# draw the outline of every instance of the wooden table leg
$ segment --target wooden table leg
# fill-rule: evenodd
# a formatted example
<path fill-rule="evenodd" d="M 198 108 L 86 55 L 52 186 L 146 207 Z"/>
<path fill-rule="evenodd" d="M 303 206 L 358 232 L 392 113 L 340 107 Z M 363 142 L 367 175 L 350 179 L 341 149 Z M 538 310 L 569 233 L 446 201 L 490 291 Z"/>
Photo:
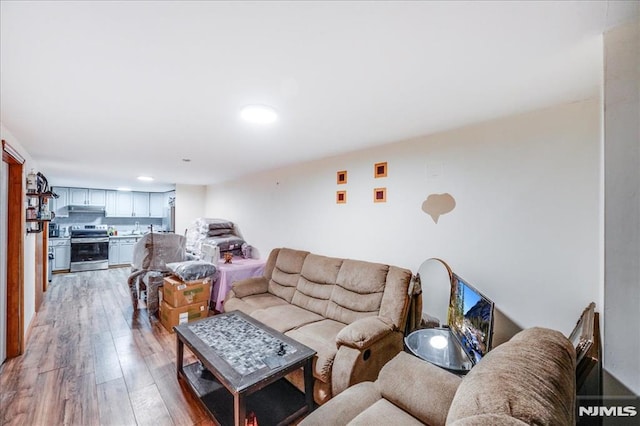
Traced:
<path fill-rule="evenodd" d="M 303 369 L 304 373 L 305 400 L 307 407 L 307 412 L 310 413 L 313 411 L 314 407 L 313 384 L 313 374 L 312 370 L 313 366 L 313 358 L 310 358 L 305 364 Z"/>
<path fill-rule="evenodd" d="M 183 362 L 184 348 L 184 344 L 182 340 L 176 335 L 177 348 L 176 353 L 177 354 L 176 359 L 176 371 L 177 377 L 180 377 L 181 373 L 183 373 Z"/>
<path fill-rule="evenodd" d="M 234 422 L 235 426 L 245 426 L 246 413 L 245 400 L 243 393 L 234 394 Z"/>

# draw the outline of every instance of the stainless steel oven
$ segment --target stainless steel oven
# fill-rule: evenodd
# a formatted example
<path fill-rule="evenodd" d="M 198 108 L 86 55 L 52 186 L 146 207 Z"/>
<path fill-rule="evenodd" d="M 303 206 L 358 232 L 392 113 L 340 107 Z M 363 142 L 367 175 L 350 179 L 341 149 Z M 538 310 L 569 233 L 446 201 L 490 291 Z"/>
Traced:
<path fill-rule="evenodd" d="M 108 269 L 109 243 L 109 236 L 106 228 L 91 226 L 73 227 L 71 230 L 71 254 L 70 271 L 72 272 L 93 270 Z"/>

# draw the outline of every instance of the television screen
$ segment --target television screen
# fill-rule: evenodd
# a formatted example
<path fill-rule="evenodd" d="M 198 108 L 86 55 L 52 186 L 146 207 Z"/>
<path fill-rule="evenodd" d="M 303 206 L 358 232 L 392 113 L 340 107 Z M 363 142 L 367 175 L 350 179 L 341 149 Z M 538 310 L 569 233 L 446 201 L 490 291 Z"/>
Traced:
<path fill-rule="evenodd" d="M 451 295 L 449 307 L 449 326 L 460 342 L 464 350 L 474 365 L 490 350 L 493 327 L 493 315 L 494 303 L 454 273 L 452 280 Z"/>

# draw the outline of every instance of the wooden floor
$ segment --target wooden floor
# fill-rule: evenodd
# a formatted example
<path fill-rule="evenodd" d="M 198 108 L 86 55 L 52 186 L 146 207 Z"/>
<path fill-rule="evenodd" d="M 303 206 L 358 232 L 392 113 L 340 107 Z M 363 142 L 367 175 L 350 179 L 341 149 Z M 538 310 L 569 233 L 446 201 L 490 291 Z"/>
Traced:
<path fill-rule="evenodd" d="M 126 282 L 129 268 L 55 275 L 46 293 L 42 307 L 34 320 L 24 355 L 6 361 L 0 369 L 0 425 L 155 425 L 206 425 L 213 424 L 186 388 L 177 381 L 175 369 L 175 336 L 167 331 L 156 318 L 148 318 L 146 309 L 133 312 Z"/>

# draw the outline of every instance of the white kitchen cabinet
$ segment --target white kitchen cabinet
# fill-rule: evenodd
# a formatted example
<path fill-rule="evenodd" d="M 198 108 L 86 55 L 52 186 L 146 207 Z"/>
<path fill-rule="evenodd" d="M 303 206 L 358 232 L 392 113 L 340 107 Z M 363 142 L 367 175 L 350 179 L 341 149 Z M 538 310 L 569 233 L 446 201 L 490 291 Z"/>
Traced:
<path fill-rule="evenodd" d="M 97 205 L 101 206 L 105 205 L 106 201 L 106 191 L 102 189 L 73 188 L 69 188 L 69 204 L 76 205 Z"/>
<path fill-rule="evenodd" d="M 117 239 L 111 238 L 109 244 L 109 256 L 108 258 L 109 262 L 109 266 L 118 265 L 119 263 L 119 239 Z"/>
<path fill-rule="evenodd" d="M 54 259 L 52 267 L 53 271 L 68 270 L 70 269 L 70 260 L 71 254 L 70 239 L 63 239 L 53 238 L 49 240 L 49 246 L 53 248 Z"/>
<path fill-rule="evenodd" d="M 89 198 L 88 193 L 88 189 L 84 188 L 69 188 L 69 205 L 82 205 L 87 204 L 88 198 Z"/>
<path fill-rule="evenodd" d="M 88 192 L 88 203 L 86 204 L 93 205 L 105 206 L 106 202 L 106 191 L 101 189 L 89 189 Z"/>
<path fill-rule="evenodd" d="M 131 192 L 123 191 L 116 191 L 116 212 L 115 216 L 122 217 L 131 217 L 133 212 L 133 198 Z"/>
<path fill-rule="evenodd" d="M 49 209 L 58 217 L 68 217 L 68 211 L 67 207 L 69 203 L 69 188 L 65 187 L 52 187 L 53 192 L 58 195 L 58 198 L 53 198 L 49 199 Z"/>
<path fill-rule="evenodd" d="M 105 190 L 105 217 L 116 217 L 116 191 L 112 190 Z"/>
<path fill-rule="evenodd" d="M 132 215 L 135 217 L 149 217 L 149 202 L 150 198 L 148 192 L 133 192 L 133 206 Z"/>
<path fill-rule="evenodd" d="M 165 216 L 165 208 L 168 207 L 168 203 L 165 203 L 165 194 L 159 192 L 155 193 L 149 193 L 149 217 L 160 218 Z"/>
<path fill-rule="evenodd" d="M 134 244 L 142 237 L 120 237 L 116 238 L 110 238 L 109 247 L 109 266 L 118 265 L 131 265 L 133 258 Z"/>
<path fill-rule="evenodd" d="M 119 264 L 128 265 L 132 263 L 134 246 L 137 238 L 122 238 L 119 243 Z"/>

